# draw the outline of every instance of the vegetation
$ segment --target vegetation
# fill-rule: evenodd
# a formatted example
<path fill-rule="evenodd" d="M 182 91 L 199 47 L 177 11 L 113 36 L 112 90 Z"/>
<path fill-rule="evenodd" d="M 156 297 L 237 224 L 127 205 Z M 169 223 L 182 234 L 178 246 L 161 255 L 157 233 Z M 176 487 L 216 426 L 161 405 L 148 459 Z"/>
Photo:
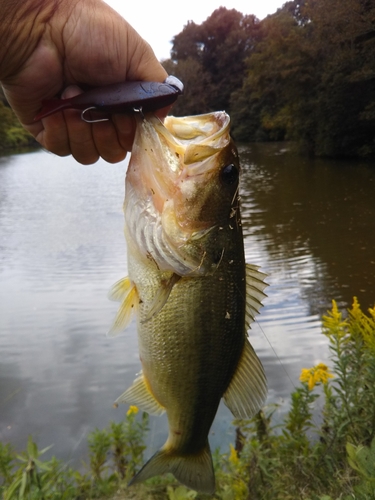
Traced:
<path fill-rule="evenodd" d="M 235 421 L 237 439 L 226 455 L 216 451 L 214 458 L 217 482 L 217 493 L 212 497 L 202 495 L 176 483 L 172 476 L 152 478 L 144 484 L 127 488 L 126 484 L 143 463 L 144 439 L 148 424 L 147 414 L 139 415 L 137 407 L 130 407 L 123 422 L 110 424 L 108 429 L 93 431 L 89 436 L 89 463 L 84 474 L 72 470 L 54 458 L 42 461 L 42 456 L 48 449 L 39 450 L 30 437 L 26 451 L 17 455 L 8 444 L 0 444 L 0 493 L 5 500 L 22 499 L 62 500 L 104 498 L 108 499 L 179 500 L 215 498 L 219 500 L 292 500 L 296 499 L 315 500 L 370 500 L 375 498 L 375 307 L 365 314 L 355 299 L 345 319 L 334 301 L 332 309 L 323 319 L 323 334 L 328 337 L 332 357 L 331 361 L 332 371 L 324 364 L 302 369 L 299 386 L 292 392 L 290 410 L 280 425 L 273 425 L 275 406 L 266 408 L 249 421 Z"/>
<path fill-rule="evenodd" d="M 186 86 L 186 96 L 176 104 L 173 112 L 178 115 L 225 109 L 232 116 L 233 134 L 238 141 L 287 140 L 297 141 L 303 151 L 314 155 L 375 157 L 375 3 L 370 0 L 294 0 L 286 3 L 274 14 L 261 21 L 254 17 L 221 7 L 199 26 L 189 21 L 182 32 L 174 37 L 170 60 L 164 62 L 167 71 L 181 78 Z"/>
<path fill-rule="evenodd" d="M 8 150 L 13 150 L 37 145 L 36 142 L 32 136 L 22 127 L 14 113 L 7 103 L 0 84 L 0 154 Z"/>

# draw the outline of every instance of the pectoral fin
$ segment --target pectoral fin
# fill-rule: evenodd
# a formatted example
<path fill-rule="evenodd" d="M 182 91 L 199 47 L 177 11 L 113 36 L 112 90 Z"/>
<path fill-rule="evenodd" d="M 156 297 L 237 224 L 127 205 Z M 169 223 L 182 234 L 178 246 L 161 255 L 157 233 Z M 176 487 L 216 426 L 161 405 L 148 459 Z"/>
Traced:
<path fill-rule="evenodd" d="M 136 310 L 139 303 L 139 299 L 137 290 L 133 282 L 127 277 L 115 283 L 110 290 L 108 295 L 111 300 L 121 301 L 121 304 L 111 328 L 107 334 L 108 337 L 113 337 L 117 335 L 121 332 L 126 329 L 132 319 L 132 315 Z"/>
<path fill-rule="evenodd" d="M 134 286 L 132 282 L 129 277 L 125 277 L 116 282 L 110 289 L 108 293 L 108 298 L 113 301 L 119 301 L 119 302 L 123 300 L 132 288 Z"/>
<path fill-rule="evenodd" d="M 163 281 L 158 290 L 154 298 L 151 303 L 150 307 L 145 318 L 140 323 L 145 323 L 151 319 L 157 314 L 158 314 L 163 307 L 167 301 L 174 285 L 179 281 L 181 277 L 175 273 L 167 280 Z"/>
<path fill-rule="evenodd" d="M 246 339 L 241 357 L 236 371 L 223 397 L 226 404 L 236 418 L 249 418 L 255 414 L 264 404 L 267 394 L 267 386 L 266 379 L 263 367 L 255 352 L 247 339 Z"/>
<path fill-rule="evenodd" d="M 142 372 L 141 375 L 135 379 L 131 387 L 124 392 L 115 402 L 115 404 L 120 403 L 127 403 L 132 404 L 138 406 L 142 410 L 150 414 L 156 415 L 160 415 L 165 412 L 165 408 L 156 400 L 147 384 L 146 380 Z"/>

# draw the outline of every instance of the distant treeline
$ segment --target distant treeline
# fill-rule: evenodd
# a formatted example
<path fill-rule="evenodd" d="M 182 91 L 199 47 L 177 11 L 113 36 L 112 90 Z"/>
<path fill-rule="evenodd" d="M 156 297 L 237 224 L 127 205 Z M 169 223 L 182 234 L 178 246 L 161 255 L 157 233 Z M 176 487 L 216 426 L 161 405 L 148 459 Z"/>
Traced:
<path fill-rule="evenodd" d="M 180 116 L 224 109 L 231 114 L 233 136 L 240 141 L 292 140 L 297 142 L 302 150 L 312 155 L 375 158 L 375 0 L 294 0 L 286 3 L 274 14 L 260 21 L 255 16 L 242 14 L 234 9 L 218 8 L 201 26 L 189 21 L 180 34 L 174 36 L 171 58 L 163 63 L 168 72 L 177 76 L 184 82 L 186 89 L 185 96 L 174 106 L 173 113 Z"/>

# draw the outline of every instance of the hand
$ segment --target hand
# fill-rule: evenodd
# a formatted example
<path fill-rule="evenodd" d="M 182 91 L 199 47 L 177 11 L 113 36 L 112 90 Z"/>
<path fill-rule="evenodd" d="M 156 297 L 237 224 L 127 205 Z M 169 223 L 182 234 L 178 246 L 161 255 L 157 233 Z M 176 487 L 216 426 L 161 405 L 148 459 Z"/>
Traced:
<path fill-rule="evenodd" d="M 40 109 L 42 100 L 53 97 L 62 92 L 62 98 L 73 97 L 81 92 L 78 84 L 87 84 L 93 87 L 129 80 L 165 81 L 167 74 L 156 58 L 151 48 L 122 17 L 100 0 L 20 0 L 17 9 L 15 0 L 0 0 L 0 11 L 5 13 L 0 30 L 0 78 L 7 98 L 22 124 L 38 141 L 46 149 L 60 156 L 73 155 L 76 160 L 84 164 L 94 163 L 100 156 L 110 163 L 121 161 L 131 149 L 134 136 L 135 124 L 133 117 L 128 115 L 112 115 L 111 121 L 89 124 L 81 120 L 79 111 L 67 110 L 45 118 L 38 122 L 32 121 Z"/>

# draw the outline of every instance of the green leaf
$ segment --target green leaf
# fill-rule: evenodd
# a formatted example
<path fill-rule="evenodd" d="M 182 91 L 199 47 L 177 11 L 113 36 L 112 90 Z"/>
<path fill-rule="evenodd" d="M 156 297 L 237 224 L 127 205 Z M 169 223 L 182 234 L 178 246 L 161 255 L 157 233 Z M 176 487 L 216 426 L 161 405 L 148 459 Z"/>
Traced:
<path fill-rule="evenodd" d="M 19 499 L 23 499 L 26 490 L 27 484 L 27 478 L 28 480 L 27 473 L 23 471 L 22 478 L 19 494 Z"/>
<path fill-rule="evenodd" d="M 12 482 L 12 483 L 6 491 L 4 496 L 4 500 L 12 500 L 13 496 L 17 489 L 19 489 L 20 486 L 22 481 L 22 477 L 18 477 L 17 479 Z"/>
<path fill-rule="evenodd" d="M 355 446 L 350 443 L 346 443 L 346 448 L 348 456 L 348 462 L 351 467 L 356 470 L 368 480 L 375 481 L 375 439 L 372 440 L 371 447 L 363 446 L 364 445 Z"/>
<path fill-rule="evenodd" d="M 53 444 L 51 445 L 50 445 L 46 447 L 39 452 L 38 456 L 41 456 L 42 455 L 54 446 Z"/>
<path fill-rule="evenodd" d="M 38 451 L 37 446 L 33 441 L 31 437 L 32 436 L 29 436 L 27 446 L 27 452 L 30 458 L 36 458 L 38 455 Z"/>

